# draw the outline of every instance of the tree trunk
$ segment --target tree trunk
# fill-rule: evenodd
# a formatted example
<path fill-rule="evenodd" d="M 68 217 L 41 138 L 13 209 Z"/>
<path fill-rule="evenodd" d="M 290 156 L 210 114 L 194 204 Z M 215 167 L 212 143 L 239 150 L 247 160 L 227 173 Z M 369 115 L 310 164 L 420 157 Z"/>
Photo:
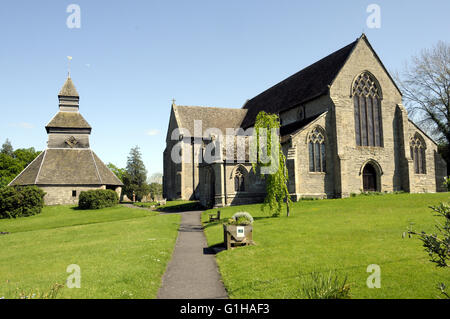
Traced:
<path fill-rule="evenodd" d="M 289 205 L 288 198 L 286 198 L 287 212 L 287 217 L 291 216 L 290 215 L 290 209 Z"/>

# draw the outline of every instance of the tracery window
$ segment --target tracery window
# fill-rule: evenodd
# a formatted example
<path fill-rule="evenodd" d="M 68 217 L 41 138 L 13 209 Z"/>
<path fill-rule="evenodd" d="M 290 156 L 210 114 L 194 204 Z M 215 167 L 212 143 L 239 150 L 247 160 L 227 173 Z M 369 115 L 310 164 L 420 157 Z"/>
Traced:
<path fill-rule="evenodd" d="M 424 140 L 421 135 L 417 133 L 411 138 L 410 143 L 411 158 L 413 159 L 414 166 L 414 170 L 416 174 L 426 174 L 426 160 L 425 149 L 426 149 Z"/>
<path fill-rule="evenodd" d="M 240 167 L 236 169 L 234 176 L 235 193 L 236 192 L 246 191 L 245 190 L 245 175 L 241 167 Z"/>
<path fill-rule="evenodd" d="M 309 172 L 326 172 L 326 159 L 325 142 L 324 133 L 322 129 L 317 127 L 309 134 L 308 139 L 309 165 Z"/>
<path fill-rule="evenodd" d="M 375 78 L 369 72 L 364 72 L 358 76 L 353 85 L 352 92 L 354 103 L 354 109 L 356 144 L 359 146 L 374 146 L 383 147 L 382 115 L 381 110 L 381 91 Z"/>

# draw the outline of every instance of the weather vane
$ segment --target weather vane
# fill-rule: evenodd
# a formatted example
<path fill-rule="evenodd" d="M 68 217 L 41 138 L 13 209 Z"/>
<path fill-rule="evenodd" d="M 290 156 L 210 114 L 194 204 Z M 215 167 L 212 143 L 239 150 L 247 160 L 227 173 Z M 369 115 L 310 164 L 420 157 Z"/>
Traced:
<path fill-rule="evenodd" d="M 70 63 L 72 59 L 72 56 L 67 56 L 68 62 L 68 77 L 70 77 Z"/>

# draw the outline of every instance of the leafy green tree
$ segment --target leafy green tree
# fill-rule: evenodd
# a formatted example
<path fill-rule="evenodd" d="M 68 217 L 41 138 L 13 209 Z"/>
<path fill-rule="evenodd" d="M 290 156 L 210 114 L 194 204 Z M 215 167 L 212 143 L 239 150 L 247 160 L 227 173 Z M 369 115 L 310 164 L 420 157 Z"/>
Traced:
<path fill-rule="evenodd" d="M 150 191 L 150 195 L 152 199 L 152 201 L 156 201 L 154 200 L 162 195 L 162 184 L 158 183 L 150 183 L 149 186 Z"/>
<path fill-rule="evenodd" d="M 18 149 L 13 151 L 8 147 L 11 145 L 7 139 L 8 143 L 5 143 L 0 154 L 0 187 L 6 186 L 28 165 L 41 153 L 34 150 L 34 148 L 22 149 Z M 7 145 L 5 148 L 5 144 Z"/>
<path fill-rule="evenodd" d="M 450 266 L 450 207 L 449 203 L 440 203 L 440 205 L 430 207 L 438 217 L 444 218 L 444 223 L 435 226 L 437 231 L 436 233 L 430 234 L 424 232 L 418 233 L 414 231 L 409 231 L 409 234 L 417 235 L 422 242 L 424 247 L 430 258 L 430 261 L 434 263 L 439 267 L 448 269 Z M 443 295 L 450 299 L 450 296 L 446 289 L 445 283 L 441 283 L 437 286 Z"/>
<path fill-rule="evenodd" d="M 276 114 L 271 114 L 261 111 L 257 116 L 254 128 L 254 137 L 256 140 L 256 163 L 252 164 L 255 174 L 258 168 L 261 168 L 275 165 L 275 170 L 273 173 L 260 175 L 266 180 L 266 189 L 267 195 L 264 201 L 264 206 L 268 205 L 270 210 L 274 216 L 280 216 L 284 202 L 287 209 L 287 216 L 289 216 L 290 207 L 292 203 L 287 186 L 288 178 L 288 174 L 286 166 L 286 159 L 283 152 L 279 136 L 280 121 Z M 266 134 L 266 141 L 267 145 L 260 145 L 260 138 Z M 270 156 L 270 161 L 265 160 L 263 152 Z M 272 136 L 276 130 L 278 136 Z M 274 138 L 275 144 L 273 144 L 272 138 Z"/>
<path fill-rule="evenodd" d="M 0 153 L 10 156 L 13 156 L 13 148 L 11 143 L 8 138 L 6 140 L 2 146 Z"/>
<path fill-rule="evenodd" d="M 396 82 L 398 83 L 403 94 L 403 99 L 410 115 L 415 117 L 421 127 L 430 134 L 445 147 L 438 149 L 448 164 L 450 161 L 450 154 L 448 150 L 450 143 L 450 42 L 439 41 L 432 48 L 422 50 L 419 55 L 412 57 L 410 65 L 406 64 L 401 76 L 396 74 Z"/>
<path fill-rule="evenodd" d="M 40 151 L 36 151 L 32 146 L 31 148 L 23 149 L 18 149 L 14 151 L 13 156 L 16 159 L 25 167 L 29 165 L 40 153 Z"/>
<path fill-rule="evenodd" d="M 127 162 L 126 171 L 123 177 L 124 188 L 123 189 L 124 194 L 126 194 L 129 199 L 133 199 L 133 192 L 135 195 L 137 201 L 141 201 L 144 196 L 150 192 L 149 186 L 146 181 L 147 179 L 147 172 L 144 164 L 142 158 L 140 150 L 138 146 L 136 146 L 130 150 Z"/>
<path fill-rule="evenodd" d="M 126 172 L 126 169 L 122 168 L 118 168 L 118 167 L 111 163 L 108 163 L 107 166 L 117 177 L 121 181 L 123 182 L 123 179 Z"/>

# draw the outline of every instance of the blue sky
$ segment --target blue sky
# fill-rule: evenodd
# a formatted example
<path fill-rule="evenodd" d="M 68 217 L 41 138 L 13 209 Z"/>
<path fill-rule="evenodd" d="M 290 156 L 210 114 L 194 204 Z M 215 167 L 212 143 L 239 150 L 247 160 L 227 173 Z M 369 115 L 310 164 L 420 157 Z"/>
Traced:
<path fill-rule="evenodd" d="M 0 3 L 0 143 L 8 137 L 16 148 L 33 146 L 40 151 L 46 147 L 47 136 L 44 127 L 57 111 L 57 94 L 64 82 L 67 72 L 67 55 L 73 56 L 71 74 L 80 96 L 80 111 L 92 126 L 91 146 L 104 162 L 124 167 L 130 148 L 139 144 L 148 173 L 162 172 L 162 157 L 172 98 L 180 105 L 200 105 L 224 107 L 241 107 L 245 101 L 308 65 L 351 42 L 364 32 L 389 71 L 401 70 L 404 62 L 424 48 L 430 47 L 439 40 L 450 41 L 449 1 L 268 1 L 259 0 L 123 1 L 80 0 L 64 1 L 9 1 Z M 367 6 L 374 3 L 381 7 L 381 29 L 371 29 L 366 26 Z M 81 28 L 69 29 L 66 24 L 67 16 L 66 7 L 72 3 L 81 6 Z"/>

